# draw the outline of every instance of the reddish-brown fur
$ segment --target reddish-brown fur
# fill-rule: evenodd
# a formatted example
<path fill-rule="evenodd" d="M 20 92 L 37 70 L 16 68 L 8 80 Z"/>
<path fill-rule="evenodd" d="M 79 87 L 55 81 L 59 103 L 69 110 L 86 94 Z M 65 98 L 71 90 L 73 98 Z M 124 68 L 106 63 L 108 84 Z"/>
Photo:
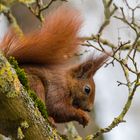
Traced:
<path fill-rule="evenodd" d="M 59 8 L 54 12 L 50 13 L 47 17 L 45 22 L 41 30 L 38 30 L 28 34 L 16 41 L 15 42 L 15 38 L 12 33 L 5 37 L 5 41 L 7 38 L 11 38 L 10 41 L 12 41 L 12 46 L 10 43 L 9 47 L 10 46 L 8 50 L 6 51 L 6 55 L 9 56 L 13 55 L 19 62 L 24 63 L 37 63 L 50 64 L 57 63 L 55 64 L 61 63 L 75 52 L 79 42 L 77 36 L 79 30 L 82 22 L 81 18 L 79 17 L 79 13 L 75 10 L 68 8 L 62 7 L 64 8 Z"/>
<path fill-rule="evenodd" d="M 78 37 L 78 32 L 80 28 L 82 21 L 77 11 L 73 9 L 66 8 L 62 6 L 52 13 L 50 13 L 46 19 L 46 21 L 40 31 L 36 31 L 28 34 L 23 37 L 18 37 L 18 35 L 11 30 L 5 37 L 3 41 L 0 46 L 4 53 L 5 53 L 6 57 L 13 56 L 19 61 L 21 67 L 23 67 L 27 73 L 31 88 L 35 90 L 37 94 L 42 100 L 46 105 L 49 116 L 53 118 L 55 122 L 60 122 L 77 121 L 84 126 L 88 124 L 89 120 L 89 117 L 86 111 L 91 111 L 93 106 L 95 91 L 95 85 L 93 80 L 93 76 L 98 69 L 103 65 L 107 58 L 107 55 L 103 54 L 97 57 L 93 56 L 81 64 L 77 64 L 72 66 L 68 65 L 68 61 L 72 57 L 79 47 L 78 46 L 79 42 Z"/>

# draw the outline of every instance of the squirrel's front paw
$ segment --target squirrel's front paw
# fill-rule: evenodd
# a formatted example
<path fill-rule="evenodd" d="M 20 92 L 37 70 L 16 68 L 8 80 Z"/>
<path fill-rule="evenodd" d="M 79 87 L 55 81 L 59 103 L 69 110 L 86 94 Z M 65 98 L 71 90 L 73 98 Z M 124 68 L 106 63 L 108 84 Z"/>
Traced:
<path fill-rule="evenodd" d="M 90 119 L 89 115 L 85 112 L 81 110 L 80 109 L 80 114 L 79 123 L 83 125 L 84 128 L 88 123 Z"/>

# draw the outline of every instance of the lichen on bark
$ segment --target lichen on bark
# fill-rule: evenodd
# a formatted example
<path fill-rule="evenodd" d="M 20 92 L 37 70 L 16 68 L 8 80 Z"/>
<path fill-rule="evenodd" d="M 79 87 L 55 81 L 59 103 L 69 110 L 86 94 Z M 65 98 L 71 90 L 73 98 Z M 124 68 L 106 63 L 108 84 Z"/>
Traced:
<path fill-rule="evenodd" d="M 24 136 L 23 139 L 45 140 L 52 139 L 61 139 L 61 137 L 57 134 L 56 130 L 51 127 L 47 121 L 42 116 L 38 109 L 34 104 L 34 103 L 23 86 L 21 85 L 17 75 L 15 71 L 11 66 L 7 60 L 3 55 L 4 54 L 0 53 L 0 133 L 5 135 L 6 136 L 11 136 L 15 139 L 19 139 L 19 127 L 22 132 Z M 22 127 L 23 122 L 27 122 L 25 123 L 29 125 L 26 128 Z"/>

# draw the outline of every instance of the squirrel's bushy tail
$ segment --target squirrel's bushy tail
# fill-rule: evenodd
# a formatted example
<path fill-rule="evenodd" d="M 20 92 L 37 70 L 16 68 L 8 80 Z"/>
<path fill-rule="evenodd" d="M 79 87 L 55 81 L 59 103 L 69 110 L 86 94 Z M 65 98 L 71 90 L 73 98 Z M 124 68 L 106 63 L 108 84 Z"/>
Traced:
<path fill-rule="evenodd" d="M 13 56 L 21 63 L 32 63 L 53 64 L 57 64 L 61 63 L 70 56 L 74 54 L 74 53 L 77 49 L 79 41 L 78 37 L 78 33 L 81 26 L 82 21 L 80 17 L 79 13 L 77 10 L 62 6 L 56 10 L 48 15 L 40 31 L 35 31 L 24 36 L 25 37 L 18 38 L 16 34 L 12 31 L 7 34 L 4 39 L 0 47 L 3 50 L 7 57 L 12 56 Z"/>

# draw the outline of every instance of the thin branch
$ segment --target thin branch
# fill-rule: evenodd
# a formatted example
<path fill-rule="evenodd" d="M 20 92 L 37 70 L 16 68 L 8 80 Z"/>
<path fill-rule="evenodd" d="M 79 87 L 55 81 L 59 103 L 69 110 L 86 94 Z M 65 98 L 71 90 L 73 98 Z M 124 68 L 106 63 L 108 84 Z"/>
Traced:
<path fill-rule="evenodd" d="M 28 8 L 33 15 L 37 17 L 38 20 L 42 23 L 44 20 L 43 11 L 47 10 L 54 2 L 58 1 L 58 0 L 50 0 L 49 3 L 44 4 L 42 0 L 36 0 L 36 8 L 35 9 L 32 7 L 33 6 L 28 4 L 27 6 L 27 4 L 22 2 L 22 4 L 24 4 L 27 8 L 28 6 Z M 63 1 L 68 2 L 66 0 L 60 0 L 61 1 Z"/>
<path fill-rule="evenodd" d="M 9 22 L 9 23 L 11 26 L 12 27 L 20 34 L 18 35 L 22 35 L 23 33 L 18 24 L 15 17 L 13 16 L 10 10 L 10 9 L 6 11 L 3 11 L 3 13 L 7 18 Z"/>
<path fill-rule="evenodd" d="M 100 36 L 100 42 L 104 45 L 106 45 L 112 49 L 115 50 L 118 48 L 115 44 L 111 43 L 109 40 L 105 39 Z M 93 41 L 98 43 L 98 34 L 96 35 L 92 35 L 88 37 L 82 37 L 79 39 L 84 40 Z M 123 51 L 128 50 L 133 46 L 128 44 L 130 44 L 128 40 L 128 43 L 124 44 L 121 48 L 120 50 L 125 50 Z M 137 40 L 137 46 L 139 46 L 135 49 L 139 52 L 140 52 L 140 40 Z M 89 45 L 86 43 L 81 44 L 84 46 Z"/>
<path fill-rule="evenodd" d="M 121 113 L 119 114 L 121 115 L 119 115 L 115 118 L 114 119 L 110 125 L 108 127 L 104 128 L 101 129 L 94 134 L 91 139 L 87 139 L 90 140 L 92 140 L 96 138 L 101 135 L 101 134 L 106 133 L 110 131 L 120 123 L 125 122 L 124 119 L 124 118 L 130 107 L 133 99 L 134 93 L 135 95 L 136 90 L 139 85 L 136 83 L 140 83 L 139 82 L 140 75 L 138 75 L 133 89 L 129 94 L 127 101 L 125 104 L 123 109 Z"/>
<path fill-rule="evenodd" d="M 114 4 L 113 3 L 113 8 L 111 11 L 110 8 L 111 10 L 112 0 L 110 0 L 108 3 L 106 0 L 102 0 L 104 8 L 104 21 L 100 27 L 98 33 L 98 34 L 102 34 L 102 32 L 107 25 L 109 25 L 110 21 L 110 19 L 112 16 L 116 11 L 118 9 L 116 5 Z"/>

